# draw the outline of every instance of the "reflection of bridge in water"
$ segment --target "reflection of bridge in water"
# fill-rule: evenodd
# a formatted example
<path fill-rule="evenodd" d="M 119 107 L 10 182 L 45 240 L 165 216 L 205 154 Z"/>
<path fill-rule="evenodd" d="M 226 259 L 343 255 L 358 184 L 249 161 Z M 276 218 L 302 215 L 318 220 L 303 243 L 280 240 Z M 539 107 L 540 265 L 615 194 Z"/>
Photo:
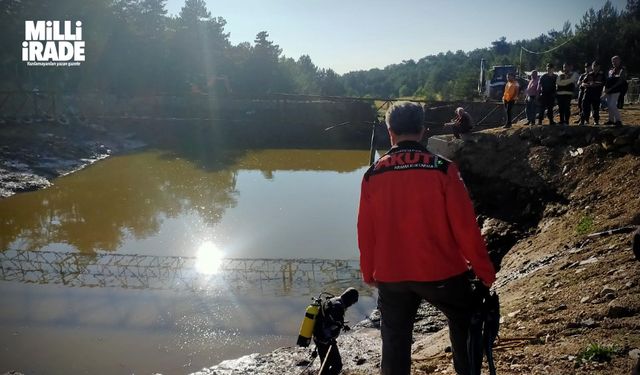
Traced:
<path fill-rule="evenodd" d="M 86 254 L 67 252 L 12 250 L 0 252 L 0 280 L 42 284 L 57 284 L 79 287 L 113 287 L 131 289 L 176 290 L 198 291 L 213 288 L 226 288 L 234 290 L 272 294 L 293 294 L 313 292 L 323 290 L 339 290 L 349 285 L 360 282 L 359 262 L 355 260 L 303 259 L 223 259 L 218 272 L 213 275 L 205 275 L 196 270 L 197 257 L 189 257 L 109 254 Z"/>

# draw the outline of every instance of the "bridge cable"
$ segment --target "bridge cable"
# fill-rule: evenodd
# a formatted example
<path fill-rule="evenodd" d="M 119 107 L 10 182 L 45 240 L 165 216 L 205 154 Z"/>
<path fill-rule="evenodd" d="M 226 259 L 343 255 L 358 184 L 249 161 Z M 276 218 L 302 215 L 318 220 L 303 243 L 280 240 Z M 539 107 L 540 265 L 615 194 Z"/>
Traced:
<path fill-rule="evenodd" d="M 545 51 L 532 51 L 522 46 L 520 46 L 520 58 L 519 67 L 521 71 L 522 69 L 522 55 L 523 51 L 527 52 L 528 53 L 538 55 L 542 55 L 553 51 L 556 50 L 565 45 L 574 39 L 575 39 L 576 35 L 574 35 L 559 45 Z"/>

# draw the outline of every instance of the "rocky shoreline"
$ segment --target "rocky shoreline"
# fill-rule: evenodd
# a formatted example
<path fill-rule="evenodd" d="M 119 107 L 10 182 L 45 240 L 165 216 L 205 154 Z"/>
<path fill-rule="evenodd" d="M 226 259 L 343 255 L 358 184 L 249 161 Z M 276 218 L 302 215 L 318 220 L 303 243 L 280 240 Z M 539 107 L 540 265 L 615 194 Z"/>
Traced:
<path fill-rule="evenodd" d="M 293 347 L 284 347 L 265 354 L 254 353 L 235 359 L 223 361 L 218 365 L 203 369 L 191 375 L 240 375 L 244 374 L 289 375 L 316 374 L 320 368 L 320 359 L 310 357 L 313 349 L 313 343 L 309 348 Z M 368 318 L 356 324 L 353 329 L 340 335 L 337 340 L 343 363 L 342 374 L 370 374 L 378 372 L 381 355 L 380 316 L 376 309 Z M 434 333 L 442 330 L 446 325 L 446 317 L 425 302 L 419 309 L 414 327 L 414 337 L 423 339 Z"/>
<path fill-rule="evenodd" d="M 72 173 L 112 155 L 141 147 L 145 144 L 136 140 L 133 134 L 126 134 L 109 132 L 101 125 L 73 123 L 64 125 L 51 121 L 43 121 L 30 123 L 6 122 L 0 126 L 0 199 L 5 198 L 20 192 L 32 191 L 49 187 L 52 179 Z"/>

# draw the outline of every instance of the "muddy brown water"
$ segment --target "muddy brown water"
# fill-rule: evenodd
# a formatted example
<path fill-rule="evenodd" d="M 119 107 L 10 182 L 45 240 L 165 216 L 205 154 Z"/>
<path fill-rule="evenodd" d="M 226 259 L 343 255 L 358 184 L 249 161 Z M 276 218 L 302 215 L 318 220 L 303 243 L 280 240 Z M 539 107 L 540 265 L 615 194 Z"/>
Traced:
<path fill-rule="evenodd" d="M 349 310 L 348 319 L 355 323 L 369 314 L 375 303 L 373 292 L 359 282 L 357 265 L 356 220 L 360 180 L 368 161 L 368 151 L 330 150 L 235 150 L 199 159 L 188 153 L 149 150 L 139 153 L 112 157 L 74 174 L 57 179 L 51 188 L 0 200 L 0 372 L 16 370 L 31 374 L 66 373 L 112 374 L 149 373 L 179 374 L 192 372 L 230 358 L 294 344 L 301 319 L 310 297 L 325 289 L 335 293 L 352 284 L 363 293 L 359 302 Z"/>

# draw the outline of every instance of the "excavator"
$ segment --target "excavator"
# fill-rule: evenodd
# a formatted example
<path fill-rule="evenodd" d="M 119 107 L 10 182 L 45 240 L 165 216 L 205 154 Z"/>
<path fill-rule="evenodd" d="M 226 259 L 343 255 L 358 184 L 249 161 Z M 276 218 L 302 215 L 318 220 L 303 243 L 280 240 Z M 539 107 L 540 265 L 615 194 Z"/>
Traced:
<path fill-rule="evenodd" d="M 513 73 L 520 86 L 521 92 L 527 86 L 528 82 L 527 80 L 519 76 L 517 68 L 513 65 L 506 65 L 494 66 L 490 69 L 487 69 L 485 59 L 481 59 L 480 74 L 478 85 L 478 93 L 487 100 L 501 100 L 503 95 L 508 73 Z M 491 74 L 491 78 L 487 78 L 487 73 Z"/>

